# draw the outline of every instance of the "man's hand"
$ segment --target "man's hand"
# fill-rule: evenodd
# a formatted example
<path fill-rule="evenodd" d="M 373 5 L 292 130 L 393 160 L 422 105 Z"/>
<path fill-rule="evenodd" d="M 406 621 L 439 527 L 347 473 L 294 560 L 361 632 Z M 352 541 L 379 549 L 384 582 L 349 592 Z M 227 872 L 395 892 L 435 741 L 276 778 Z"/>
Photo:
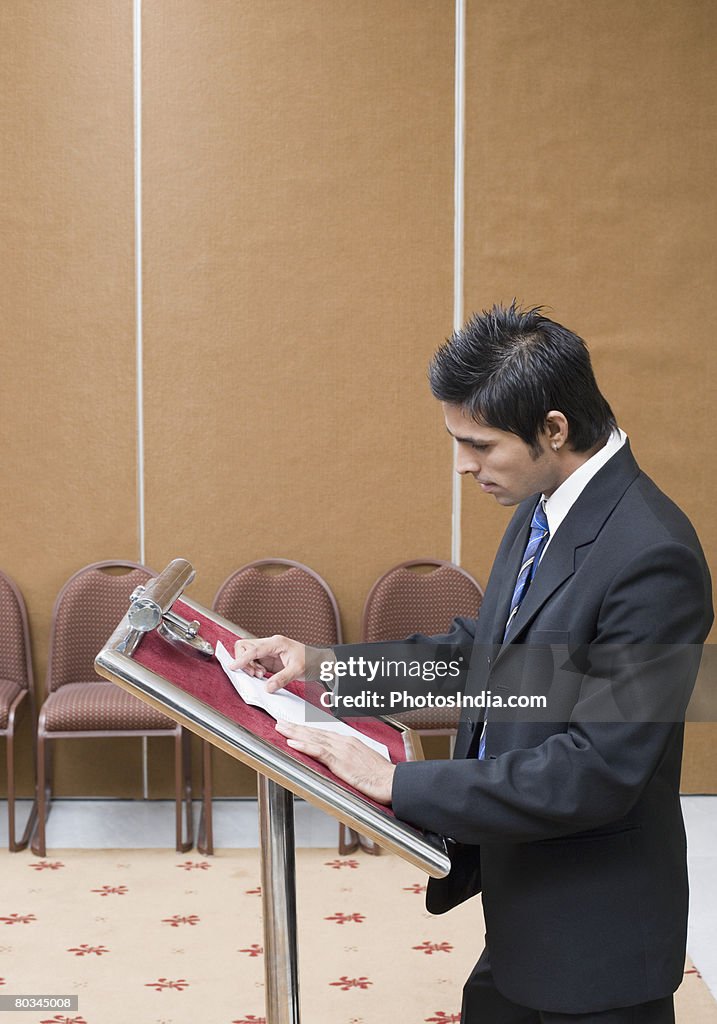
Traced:
<path fill-rule="evenodd" d="M 322 665 L 336 660 L 332 649 L 309 646 L 281 635 L 250 640 L 246 639 L 239 640 L 235 643 L 234 660 L 229 667 L 233 669 L 241 669 L 255 677 L 264 678 L 267 671 L 274 674 L 266 681 L 267 692 L 273 693 L 293 680 L 306 681 L 318 681 L 321 677 Z"/>
<path fill-rule="evenodd" d="M 267 691 L 273 693 L 292 680 L 305 680 L 306 658 L 306 646 L 285 636 L 276 635 L 271 637 L 250 640 L 246 639 L 238 640 L 235 644 L 233 661 L 229 667 L 233 669 L 239 668 L 253 676 L 263 678 L 267 671 L 274 674 L 266 682 Z"/>
<path fill-rule="evenodd" d="M 390 806 L 395 766 L 363 743 L 352 737 L 337 735 L 325 730 L 310 728 L 279 720 L 274 728 L 286 738 L 289 746 L 314 758 L 324 764 L 339 778 L 377 802 Z"/>

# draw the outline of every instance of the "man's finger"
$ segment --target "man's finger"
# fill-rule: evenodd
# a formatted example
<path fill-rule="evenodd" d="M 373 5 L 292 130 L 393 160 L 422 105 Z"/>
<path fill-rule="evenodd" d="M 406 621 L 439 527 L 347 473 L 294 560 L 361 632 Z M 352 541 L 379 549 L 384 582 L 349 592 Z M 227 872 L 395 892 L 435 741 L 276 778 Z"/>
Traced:
<path fill-rule="evenodd" d="M 290 664 L 281 670 L 273 674 L 270 678 L 266 680 L 266 688 L 269 693 L 273 693 L 284 686 L 288 683 L 294 681 L 299 673 L 297 666 Z"/>
<path fill-rule="evenodd" d="M 332 739 L 331 734 L 324 730 L 311 728 L 282 720 L 277 720 L 275 727 L 277 731 L 286 737 L 287 741 L 298 742 L 319 752 L 322 757 L 329 757 L 332 753 L 330 740 Z"/>
<path fill-rule="evenodd" d="M 275 693 L 288 683 L 293 683 L 294 679 L 301 679 L 301 666 L 296 664 L 294 659 L 292 658 L 289 663 L 266 680 L 266 688 L 269 693 Z"/>
<path fill-rule="evenodd" d="M 278 719 L 275 724 L 275 729 L 283 735 L 295 739 L 302 739 L 308 742 L 316 737 L 316 730 L 282 719 Z"/>
<path fill-rule="evenodd" d="M 283 735 L 288 736 L 296 737 L 297 731 L 300 727 L 283 719 L 277 719 L 275 723 L 275 729 Z M 271 680 L 267 681 L 271 683 Z"/>
<path fill-rule="evenodd" d="M 254 646 L 251 642 L 244 640 L 236 640 L 234 647 L 234 659 L 230 664 L 230 669 L 240 669 L 247 670 L 251 662 L 254 658 Z"/>
<path fill-rule="evenodd" d="M 255 640 L 237 640 L 234 647 L 234 660 L 229 667 L 233 669 L 237 668 L 246 669 L 249 664 L 275 652 L 276 645 L 272 642 L 274 638 L 263 638 Z"/>
<path fill-rule="evenodd" d="M 293 749 L 306 754 L 326 764 L 329 759 L 327 754 L 320 745 L 314 742 L 297 739 L 287 739 L 287 745 Z"/>
<path fill-rule="evenodd" d="M 288 745 L 302 752 L 307 753 L 316 758 L 324 752 L 321 744 L 314 735 L 312 730 L 281 720 L 277 720 L 275 727 L 276 731 L 285 737 Z"/>

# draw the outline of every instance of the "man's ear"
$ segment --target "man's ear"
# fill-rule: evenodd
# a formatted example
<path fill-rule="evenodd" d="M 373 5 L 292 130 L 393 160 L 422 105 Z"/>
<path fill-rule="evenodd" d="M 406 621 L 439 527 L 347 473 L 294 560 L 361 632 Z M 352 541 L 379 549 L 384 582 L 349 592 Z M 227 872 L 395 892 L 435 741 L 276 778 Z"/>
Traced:
<path fill-rule="evenodd" d="M 567 444 L 569 437 L 569 427 L 567 419 L 563 413 L 558 410 L 551 410 L 546 414 L 544 431 L 546 439 L 551 449 L 555 452 L 559 452 L 561 448 Z"/>

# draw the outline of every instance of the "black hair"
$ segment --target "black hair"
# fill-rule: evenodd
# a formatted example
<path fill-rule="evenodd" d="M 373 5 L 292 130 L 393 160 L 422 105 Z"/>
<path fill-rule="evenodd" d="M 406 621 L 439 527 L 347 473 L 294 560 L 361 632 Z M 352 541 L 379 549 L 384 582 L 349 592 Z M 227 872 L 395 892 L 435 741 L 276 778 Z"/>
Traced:
<path fill-rule="evenodd" d="M 498 305 L 474 315 L 439 348 L 429 365 L 429 382 L 434 398 L 460 407 L 477 422 L 516 434 L 536 452 L 540 450 L 538 438 L 550 410 L 562 411 L 569 424 L 568 444 L 576 451 L 584 452 L 605 441 L 616 424 L 612 410 L 598 388 L 585 342 L 579 336 L 543 315 L 541 306 L 524 310 L 514 300 L 509 307 Z"/>

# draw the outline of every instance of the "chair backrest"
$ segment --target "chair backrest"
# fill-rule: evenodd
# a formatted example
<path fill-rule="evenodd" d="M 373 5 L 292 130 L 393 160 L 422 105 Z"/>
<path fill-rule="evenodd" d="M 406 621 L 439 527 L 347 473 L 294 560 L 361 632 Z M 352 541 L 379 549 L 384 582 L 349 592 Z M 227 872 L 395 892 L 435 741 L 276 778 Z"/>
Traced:
<path fill-rule="evenodd" d="M 129 596 L 137 586 L 145 583 L 155 574 L 145 567 L 133 562 L 116 560 L 93 563 L 81 569 L 70 578 L 58 594 L 53 611 L 46 689 L 49 694 L 67 683 L 96 682 L 98 677 L 94 669 L 94 660 L 98 652 L 116 628 L 129 606 Z"/>
<path fill-rule="evenodd" d="M 12 579 L 0 571 L 0 679 L 13 681 L 23 689 L 31 688 L 32 680 L 32 666 L 28 622 L 25 602 L 19 589 Z"/>
<path fill-rule="evenodd" d="M 339 612 L 335 598 L 327 583 L 313 570 L 298 562 L 277 558 L 258 560 L 245 565 L 230 575 L 219 588 L 213 603 L 213 609 L 229 620 L 256 636 L 279 634 L 287 636 L 306 644 L 319 646 L 340 643 L 342 635 Z"/>
<path fill-rule="evenodd" d="M 432 635 L 446 632 L 455 616 L 477 617 L 484 593 L 475 579 L 463 569 L 449 562 L 433 559 L 419 559 L 402 563 L 389 570 L 375 582 L 365 601 L 362 623 L 362 640 L 368 642 L 387 640 L 397 640 L 416 632 Z"/>

